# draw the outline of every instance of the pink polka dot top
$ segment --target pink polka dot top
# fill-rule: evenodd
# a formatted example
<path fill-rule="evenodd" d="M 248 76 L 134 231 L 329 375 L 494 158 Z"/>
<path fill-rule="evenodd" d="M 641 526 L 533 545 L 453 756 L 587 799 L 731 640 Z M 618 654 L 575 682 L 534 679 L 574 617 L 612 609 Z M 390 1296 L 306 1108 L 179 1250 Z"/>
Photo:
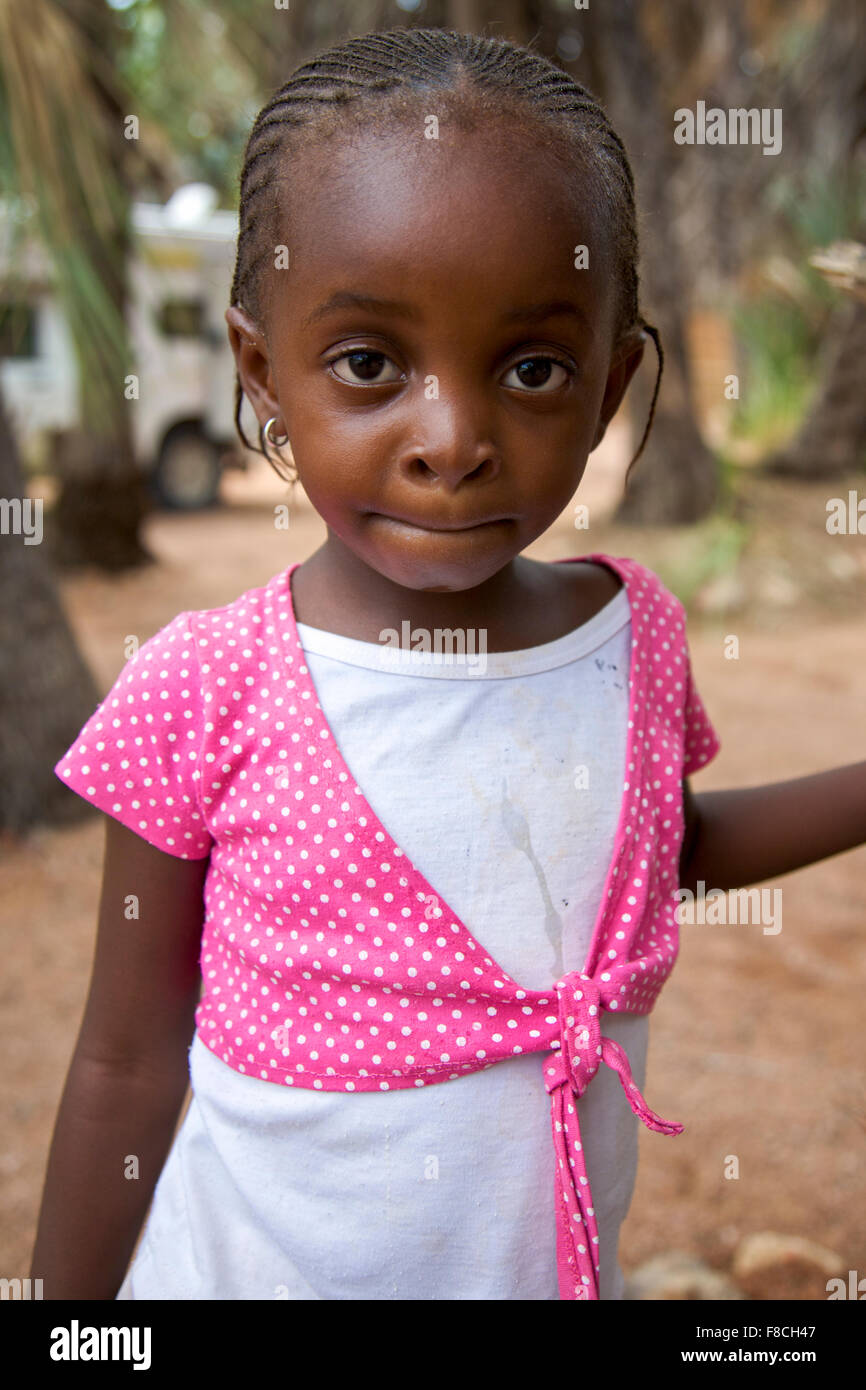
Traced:
<path fill-rule="evenodd" d="M 625 585 L 632 616 L 625 782 L 615 842 L 587 960 L 542 991 L 527 989 L 502 969 L 398 846 L 369 805 L 341 755 L 318 700 L 297 631 L 291 592 L 292 566 L 222 608 L 183 612 L 141 646 L 54 770 L 74 791 L 166 853 L 191 860 L 208 856 L 200 962 L 204 985 L 195 1023 L 200 1040 L 230 1068 L 277 1084 L 346 1093 L 436 1085 L 526 1052 L 537 1052 L 550 1104 L 560 1298 L 598 1299 L 598 1235 L 574 1098 L 582 1096 L 602 1061 L 618 1073 L 633 1112 L 652 1130 L 675 1135 L 683 1129 L 650 1111 L 635 1083 L 623 1048 L 601 1033 L 602 1010 L 648 1014 L 676 960 L 678 864 L 683 832 L 682 779 L 709 762 L 720 746 L 692 679 L 683 605 L 651 571 L 634 560 L 595 553 L 560 562 L 594 561 L 613 570 Z"/>

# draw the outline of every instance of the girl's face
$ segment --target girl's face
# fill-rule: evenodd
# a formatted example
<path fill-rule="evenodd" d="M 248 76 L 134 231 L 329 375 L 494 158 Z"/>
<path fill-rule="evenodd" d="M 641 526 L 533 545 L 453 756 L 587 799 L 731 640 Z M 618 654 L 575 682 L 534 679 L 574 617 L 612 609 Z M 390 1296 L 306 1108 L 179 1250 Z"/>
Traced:
<path fill-rule="evenodd" d="M 472 131 L 450 129 L 443 120 L 438 141 L 403 130 L 388 136 L 364 134 L 312 148 L 294 166 L 288 268 L 268 270 L 266 331 L 236 307 L 226 313 L 240 378 L 261 425 L 277 415 L 276 433 L 286 434 L 303 488 L 330 530 L 326 546 L 343 546 L 379 574 L 408 589 L 451 591 L 470 589 L 496 574 L 552 524 L 570 499 L 644 352 L 640 332 L 613 350 L 615 289 L 605 221 L 536 138 L 484 125 Z M 576 268 L 576 247 L 588 246 L 588 268 Z"/>

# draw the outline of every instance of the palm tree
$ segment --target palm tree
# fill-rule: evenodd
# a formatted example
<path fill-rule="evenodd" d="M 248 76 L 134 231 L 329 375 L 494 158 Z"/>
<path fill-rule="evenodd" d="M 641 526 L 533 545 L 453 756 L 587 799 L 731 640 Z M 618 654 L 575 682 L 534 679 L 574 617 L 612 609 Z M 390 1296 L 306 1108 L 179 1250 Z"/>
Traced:
<path fill-rule="evenodd" d="M 862 470 L 866 464 L 866 398 L 862 389 L 864 352 L 866 348 L 866 300 L 862 243 L 864 238 L 862 153 L 866 131 L 866 59 L 861 38 L 862 7 L 857 0 L 830 0 L 796 74 L 798 101 L 785 101 L 794 116 L 793 137 L 802 162 L 819 163 L 829 173 L 828 187 L 844 221 L 842 237 L 859 237 L 860 245 L 842 242 L 817 250 L 816 268 L 826 274 L 836 260 L 838 271 L 847 270 L 840 287 L 847 291 L 828 318 L 814 370 L 817 385 L 804 417 L 793 436 L 762 463 L 768 474 L 804 478 L 831 478 Z"/>
<path fill-rule="evenodd" d="M 147 557 L 137 538 L 140 511 L 121 386 L 128 359 L 122 313 L 125 206 L 107 115 L 110 67 L 93 46 L 78 17 L 48 0 L 0 0 L 0 190 L 8 207 L 29 212 L 21 230 L 40 239 L 56 267 L 56 286 L 78 355 L 84 416 L 96 441 L 83 477 L 63 480 L 54 529 L 61 555 L 125 565 Z M 67 625 L 47 548 L 9 524 L 0 544 L 0 829 L 18 833 L 37 823 L 70 820 L 88 812 L 85 804 L 67 794 L 51 769 L 97 704 L 98 693 Z M 0 491 L 9 508 L 22 506 L 25 490 L 16 443 L 0 399 Z"/>
<path fill-rule="evenodd" d="M 640 24 L 639 5 L 630 0 L 611 6 L 599 6 L 587 31 L 589 58 L 601 97 L 628 150 L 634 174 L 638 204 L 646 227 L 642 240 L 642 268 L 648 317 L 660 330 L 665 353 L 664 378 L 650 438 L 615 517 L 620 522 L 637 525 L 675 525 L 696 522 L 713 510 L 719 494 L 717 465 L 701 434 L 693 403 L 685 330 L 684 308 L 690 287 L 676 248 L 677 228 L 669 193 L 672 176 L 672 145 L 663 121 L 657 60 Z M 641 433 L 647 416 L 656 363 L 652 343 L 646 345 L 652 372 L 643 366 L 629 389 Z"/>
<path fill-rule="evenodd" d="M 132 367 L 125 318 L 130 192 L 142 172 L 163 194 L 172 190 L 170 146 L 155 125 L 149 139 L 162 139 L 163 166 L 147 141 L 125 138 L 133 133 L 126 118 L 142 107 L 117 75 L 125 37 L 105 0 L 0 0 L 0 198 L 18 217 L 20 234 L 39 241 L 53 264 L 56 291 L 73 341 L 79 370 L 82 429 L 68 437 L 52 462 L 60 478 L 60 494 L 48 521 L 53 546 L 31 542 L 5 525 L 0 547 L 0 829 L 17 834 L 38 823 L 59 823 L 88 814 L 87 804 L 67 792 L 51 770 L 98 703 L 99 694 L 71 634 L 60 600 L 52 560 L 65 564 L 87 562 L 113 570 L 149 561 L 138 531 L 148 504 L 134 463 L 124 382 Z M 15 438 L 0 397 L 0 494 L 11 516 L 26 491 Z M 189 30 L 201 17 L 201 7 L 174 0 L 170 17 Z M 243 20 L 235 13 L 232 32 L 240 32 Z M 225 0 L 228 15 L 238 0 Z"/>
<path fill-rule="evenodd" d="M 55 289 L 73 341 L 79 372 L 82 429 L 66 439 L 53 460 L 61 485 L 51 521 L 51 549 L 61 564 L 94 563 L 108 569 L 141 564 L 150 558 L 139 538 L 139 525 L 148 505 L 133 459 L 128 402 L 124 394 L 124 379 L 133 369 L 124 320 L 129 197 L 126 186 L 135 151 L 124 137 L 124 117 L 134 106 L 122 93 L 104 46 L 112 41 L 111 11 L 99 0 L 30 0 L 0 0 L 0 124 L 6 133 L 0 144 L 0 191 L 32 211 L 23 228 L 47 251 L 55 272 Z"/>
<path fill-rule="evenodd" d="M 61 605 L 53 572 L 42 545 L 28 541 L 38 535 L 32 511 L 25 530 L 10 527 L 0 540 L 0 784 L 0 830 L 18 834 L 39 823 L 59 823 L 80 818 L 90 809 L 81 798 L 70 795 L 52 769 L 95 707 L 99 697 L 91 675 L 76 646 Z M 25 492 L 15 440 L 0 397 L 0 495 L 10 507 L 21 503 Z"/>

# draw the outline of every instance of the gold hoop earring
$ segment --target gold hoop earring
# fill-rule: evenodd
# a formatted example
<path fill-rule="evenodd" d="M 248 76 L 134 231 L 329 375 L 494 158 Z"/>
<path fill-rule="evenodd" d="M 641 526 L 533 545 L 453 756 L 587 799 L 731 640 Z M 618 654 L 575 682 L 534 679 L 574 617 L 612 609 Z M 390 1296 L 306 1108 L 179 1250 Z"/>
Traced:
<path fill-rule="evenodd" d="M 275 472 L 285 481 L 291 484 L 297 483 L 297 471 L 285 471 L 291 467 L 280 453 L 280 449 L 288 443 L 288 434 L 278 440 L 271 437 L 271 429 L 275 424 L 278 417 L 271 417 L 264 426 L 260 426 L 260 440 L 262 451 Z M 271 449 L 276 450 L 277 456 L 276 461 L 272 456 Z"/>

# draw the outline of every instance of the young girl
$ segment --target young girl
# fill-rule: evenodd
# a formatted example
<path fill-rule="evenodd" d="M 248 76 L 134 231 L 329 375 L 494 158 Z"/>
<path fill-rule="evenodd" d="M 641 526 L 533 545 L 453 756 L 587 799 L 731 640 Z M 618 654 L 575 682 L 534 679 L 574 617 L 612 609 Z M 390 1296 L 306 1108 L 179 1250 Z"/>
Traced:
<path fill-rule="evenodd" d="M 242 391 L 256 410 L 263 450 L 282 472 L 284 443 L 328 534 L 319 551 L 221 609 L 182 613 L 143 645 L 55 770 L 108 817 L 104 876 L 92 984 L 54 1135 L 32 1268 L 50 1299 L 617 1299 L 623 1294 L 616 1245 L 636 1177 L 637 1119 L 669 1135 L 682 1127 L 649 1111 L 643 1098 L 648 1015 L 677 955 L 676 889 L 755 884 L 866 840 L 866 762 L 775 786 L 692 796 L 687 779 L 719 749 L 691 676 L 682 605 L 645 566 L 597 553 L 547 565 L 521 555 L 567 506 L 655 331 L 639 314 L 633 177 L 622 145 L 593 97 L 541 56 L 506 41 L 412 28 L 353 38 L 299 68 L 257 117 L 246 151 L 229 331 Z M 174 1133 L 189 1079 L 192 1102 Z"/>

